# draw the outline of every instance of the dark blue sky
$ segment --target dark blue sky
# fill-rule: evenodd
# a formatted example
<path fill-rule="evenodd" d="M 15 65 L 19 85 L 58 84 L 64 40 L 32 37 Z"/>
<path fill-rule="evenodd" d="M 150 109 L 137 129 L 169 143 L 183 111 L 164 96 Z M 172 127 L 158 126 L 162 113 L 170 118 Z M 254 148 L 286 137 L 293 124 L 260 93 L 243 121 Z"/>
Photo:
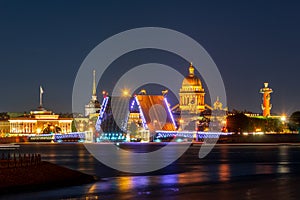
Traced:
<path fill-rule="evenodd" d="M 268 81 L 274 92 L 272 96 L 273 112 L 280 113 L 284 112 L 289 114 L 300 109 L 299 81 L 300 65 L 300 4 L 295 1 L 171 1 L 23 1 L 0 1 L 0 64 L 1 68 L 0 89 L 1 98 L 0 105 L 0 111 L 28 111 L 38 106 L 39 90 L 39 84 L 44 87 L 44 106 L 56 112 L 71 112 L 72 94 L 73 83 L 77 72 L 83 60 L 94 47 L 107 38 L 122 31 L 139 27 L 152 26 L 170 28 L 181 32 L 191 37 L 200 43 L 209 53 L 219 68 L 225 84 L 229 109 L 249 110 L 260 113 L 261 95 L 257 92 L 263 86 L 263 82 Z M 122 57 L 113 64 L 107 73 L 110 75 L 127 67 L 142 64 L 147 61 L 154 61 L 167 64 L 182 72 L 186 70 L 188 63 L 173 56 L 158 52 L 136 52 L 135 56 L 129 54 L 127 59 Z M 100 82 L 98 86 L 99 96 L 101 91 L 107 87 L 105 82 Z"/>

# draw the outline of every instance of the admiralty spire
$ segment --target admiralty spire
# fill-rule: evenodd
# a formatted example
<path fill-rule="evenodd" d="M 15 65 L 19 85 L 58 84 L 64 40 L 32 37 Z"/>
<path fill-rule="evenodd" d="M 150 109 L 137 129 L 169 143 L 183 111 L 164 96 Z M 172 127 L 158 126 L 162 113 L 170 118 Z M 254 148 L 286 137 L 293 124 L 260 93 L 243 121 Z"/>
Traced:
<path fill-rule="evenodd" d="M 96 72 L 97 71 L 93 70 L 93 82 L 92 91 L 92 95 L 91 99 L 87 105 L 85 105 L 85 116 L 89 116 L 91 114 L 99 113 L 100 108 L 100 104 L 98 100 L 97 101 L 96 86 L 96 82 L 95 77 Z"/>

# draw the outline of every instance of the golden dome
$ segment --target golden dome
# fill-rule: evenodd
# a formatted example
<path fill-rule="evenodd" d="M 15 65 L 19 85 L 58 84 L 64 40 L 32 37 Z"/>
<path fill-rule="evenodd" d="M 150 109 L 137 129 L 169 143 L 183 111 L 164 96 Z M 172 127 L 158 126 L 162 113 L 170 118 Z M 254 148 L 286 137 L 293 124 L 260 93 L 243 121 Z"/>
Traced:
<path fill-rule="evenodd" d="M 202 87 L 202 84 L 199 78 L 194 75 L 194 68 L 191 62 L 189 69 L 189 75 L 184 78 L 182 84 L 182 86 L 197 86 Z"/>

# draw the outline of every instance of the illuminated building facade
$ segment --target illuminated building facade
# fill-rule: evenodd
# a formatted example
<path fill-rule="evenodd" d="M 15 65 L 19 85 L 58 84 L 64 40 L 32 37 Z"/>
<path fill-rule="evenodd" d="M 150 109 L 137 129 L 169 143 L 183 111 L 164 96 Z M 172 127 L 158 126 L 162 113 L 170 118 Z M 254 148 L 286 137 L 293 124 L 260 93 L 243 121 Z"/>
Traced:
<path fill-rule="evenodd" d="M 49 111 L 42 109 L 41 110 L 39 106 L 39 110 L 35 111 L 31 111 L 29 115 L 28 116 L 20 117 L 13 118 L 9 119 L 10 129 L 10 133 L 17 134 L 32 134 L 53 133 L 68 133 L 72 132 L 72 118 L 61 118 L 57 115 Z"/>
<path fill-rule="evenodd" d="M 10 125 L 8 120 L 0 120 L 0 133 L 9 133 L 10 129 Z"/>
<path fill-rule="evenodd" d="M 55 114 L 51 111 L 46 110 L 43 106 L 42 96 L 44 92 L 41 86 L 40 87 L 40 104 L 37 110 L 33 111 L 31 111 L 29 115 L 25 115 L 21 117 L 17 117 L 11 118 L 8 120 L 10 125 L 10 133 L 15 134 L 39 134 L 60 133 L 68 133 L 72 132 L 72 125 L 73 119 L 71 118 L 62 118 Z"/>
<path fill-rule="evenodd" d="M 261 106 L 263 111 L 263 115 L 264 117 L 268 117 L 270 116 L 270 112 L 272 107 L 272 104 L 270 102 L 271 97 L 270 95 L 273 91 L 272 89 L 268 87 L 268 83 L 264 83 L 264 88 L 260 89 L 260 93 L 264 94 L 263 95 L 263 104 Z"/>
<path fill-rule="evenodd" d="M 74 119 L 74 124 L 76 128 L 76 131 L 81 132 L 88 131 L 89 129 L 91 124 L 89 120 L 89 117 L 86 117 L 81 114 L 78 114 L 74 116 L 73 121 Z"/>
<path fill-rule="evenodd" d="M 212 113 L 210 117 L 209 116 L 210 121 L 209 128 L 211 131 L 220 131 L 225 132 L 228 130 L 226 129 L 227 123 L 227 115 L 228 109 L 226 106 L 224 109 L 223 105 L 220 100 L 218 96 L 216 100 L 213 104 Z"/>
<path fill-rule="evenodd" d="M 192 64 L 192 62 L 189 67 L 189 75 L 185 77 L 182 83 L 182 86 L 179 93 L 180 99 L 179 108 L 182 113 L 197 114 L 205 110 L 205 104 L 204 99 L 205 93 L 200 80 L 194 73 L 194 68 Z"/>
<path fill-rule="evenodd" d="M 220 101 L 218 96 L 217 98 L 213 105 L 213 110 L 225 110 L 226 112 L 227 108 L 223 108 L 223 105 Z"/>
<path fill-rule="evenodd" d="M 194 71 L 195 71 L 194 67 L 191 63 L 188 69 L 189 73 L 188 76 L 185 77 L 182 82 L 182 86 L 180 89 L 179 93 L 180 99 L 178 108 L 180 108 L 174 113 L 180 113 L 180 118 L 176 120 L 178 120 L 178 124 L 180 124 L 179 130 L 193 130 L 193 131 L 197 130 L 197 129 L 199 122 L 203 117 L 199 115 L 206 109 L 205 100 L 205 94 L 204 89 L 202 86 L 201 80 L 195 75 Z"/>

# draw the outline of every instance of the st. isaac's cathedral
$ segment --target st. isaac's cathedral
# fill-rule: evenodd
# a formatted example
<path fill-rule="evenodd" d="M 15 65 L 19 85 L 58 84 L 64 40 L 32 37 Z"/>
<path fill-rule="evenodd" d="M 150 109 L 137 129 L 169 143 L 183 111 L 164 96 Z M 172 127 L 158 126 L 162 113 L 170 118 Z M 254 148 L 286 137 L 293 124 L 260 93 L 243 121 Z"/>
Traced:
<path fill-rule="evenodd" d="M 222 104 L 218 97 L 212 106 L 205 103 L 205 91 L 202 84 L 201 80 L 195 75 L 195 69 L 191 62 L 188 71 L 188 75 L 183 79 L 181 88 L 179 92 L 180 100 L 179 104 L 173 107 L 172 110 L 175 117 L 177 116 L 177 121 L 180 125 L 178 130 L 192 130 L 203 131 L 208 128 L 209 121 L 211 117 L 211 110 L 217 111 L 224 112 L 228 109 L 222 107 L 224 106 Z M 222 121 L 224 119 L 218 119 Z"/>
<path fill-rule="evenodd" d="M 182 113 L 195 114 L 199 114 L 203 111 L 205 110 L 205 103 L 204 99 L 205 93 L 200 80 L 194 73 L 194 68 L 192 64 L 192 62 L 189 67 L 189 75 L 185 77 L 183 81 L 182 82 L 182 86 L 179 93 L 180 99 L 179 106 L 180 110 Z"/>

